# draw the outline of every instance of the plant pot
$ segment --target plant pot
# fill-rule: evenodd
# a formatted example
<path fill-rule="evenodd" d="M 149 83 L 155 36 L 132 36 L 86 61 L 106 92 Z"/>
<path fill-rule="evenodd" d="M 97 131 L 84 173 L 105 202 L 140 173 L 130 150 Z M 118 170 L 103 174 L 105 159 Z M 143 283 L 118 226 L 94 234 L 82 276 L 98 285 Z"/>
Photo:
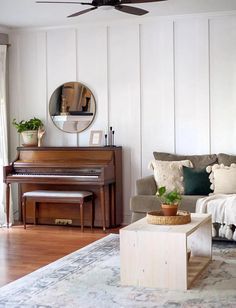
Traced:
<path fill-rule="evenodd" d="M 162 211 L 164 216 L 176 216 L 178 208 L 178 204 L 163 204 L 161 205 Z"/>
<path fill-rule="evenodd" d="M 24 131 L 21 133 L 23 140 L 23 145 L 26 146 L 33 146 L 38 145 L 38 130 L 27 130 L 29 131 Z"/>

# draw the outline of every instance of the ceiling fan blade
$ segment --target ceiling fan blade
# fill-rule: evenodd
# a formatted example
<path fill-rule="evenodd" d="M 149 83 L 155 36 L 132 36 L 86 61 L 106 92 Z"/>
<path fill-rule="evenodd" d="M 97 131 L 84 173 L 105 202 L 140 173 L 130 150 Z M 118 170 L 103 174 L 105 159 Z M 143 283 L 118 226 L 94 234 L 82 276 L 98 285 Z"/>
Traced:
<path fill-rule="evenodd" d="M 71 15 L 67 16 L 68 18 L 73 17 L 75 17 L 86 13 L 93 10 L 97 9 L 97 7 L 93 7 L 93 8 L 86 9 L 78 12 Z"/>
<path fill-rule="evenodd" d="M 121 0 L 120 3 L 120 4 L 124 4 L 135 3 L 133 4 L 138 3 L 144 3 L 153 2 L 168 1 L 166 0 Z"/>
<path fill-rule="evenodd" d="M 88 5 L 92 5 L 91 3 L 83 2 L 71 2 L 55 1 L 36 1 L 36 3 L 44 3 L 48 4 L 46 3 L 53 4 L 51 3 L 62 4 L 77 4 Z"/>
<path fill-rule="evenodd" d="M 146 10 L 134 7 L 128 6 L 124 5 L 126 6 L 121 5 L 117 5 L 116 4 L 115 9 L 125 13 L 127 13 L 135 15 L 139 15 L 140 16 L 148 13 L 148 11 L 146 11 Z"/>

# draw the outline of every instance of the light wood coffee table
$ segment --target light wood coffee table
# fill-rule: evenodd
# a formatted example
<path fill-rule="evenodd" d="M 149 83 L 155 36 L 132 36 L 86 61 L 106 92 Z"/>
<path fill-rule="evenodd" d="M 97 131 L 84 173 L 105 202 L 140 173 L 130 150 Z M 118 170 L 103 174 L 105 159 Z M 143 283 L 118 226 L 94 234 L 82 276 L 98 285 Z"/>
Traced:
<path fill-rule="evenodd" d="M 212 256 L 212 240 L 211 215 L 207 214 L 194 214 L 191 214 L 191 222 L 183 225 L 156 225 L 148 224 L 146 217 L 120 230 L 120 244 L 121 266 L 121 284 L 157 288 L 163 288 L 183 290 L 187 290 L 199 275 L 207 266 L 211 260 Z M 187 259 L 187 249 L 191 249 L 191 255 L 189 263 Z"/>

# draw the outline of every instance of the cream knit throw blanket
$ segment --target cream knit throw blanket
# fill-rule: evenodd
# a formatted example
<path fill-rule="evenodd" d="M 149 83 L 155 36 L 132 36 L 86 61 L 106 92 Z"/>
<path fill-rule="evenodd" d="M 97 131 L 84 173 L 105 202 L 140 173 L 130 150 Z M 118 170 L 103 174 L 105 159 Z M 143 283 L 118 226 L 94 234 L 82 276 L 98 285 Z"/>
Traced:
<path fill-rule="evenodd" d="M 236 194 L 215 194 L 210 196 L 198 199 L 196 205 L 196 213 L 208 213 L 212 215 L 212 223 L 217 223 L 221 224 L 219 231 L 219 237 L 225 237 L 228 239 L 232 239 L 236 241 L 236 228 L 235 230 L 236 222 Z M 212 233 L 213 237 L 216 236 L 216 230 L 212 224 L 213 230 L 212 228 Z"/>

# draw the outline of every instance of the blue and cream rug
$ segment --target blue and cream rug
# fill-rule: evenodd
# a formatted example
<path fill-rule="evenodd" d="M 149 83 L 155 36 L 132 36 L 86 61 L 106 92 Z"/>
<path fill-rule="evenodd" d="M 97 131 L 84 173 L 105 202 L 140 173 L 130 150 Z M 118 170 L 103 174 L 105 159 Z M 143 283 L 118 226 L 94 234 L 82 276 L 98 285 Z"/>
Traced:
<path fill-rule="evenodd" d="M 76 308 L 110 308 L 133 307 L 137 308 L 156 307 L 204 307 L 211 308 L 224 307 L 231 308 L 236 307 L 236 244 L 214 244 L 213 257 L 213 261 L 195 284 L 191 290 L 185 291 L 172 291 L 156 289 L 132 287 L 125 287 L 120 285 L 119 248 L 119 235 L 112 234 L 90 245 L 71 254 L 1 288 L 0 289 L 0 308 L 4 307 L 15 308 L 30 308 L 34 307 L 41 308 L 71 307 Z"/>

